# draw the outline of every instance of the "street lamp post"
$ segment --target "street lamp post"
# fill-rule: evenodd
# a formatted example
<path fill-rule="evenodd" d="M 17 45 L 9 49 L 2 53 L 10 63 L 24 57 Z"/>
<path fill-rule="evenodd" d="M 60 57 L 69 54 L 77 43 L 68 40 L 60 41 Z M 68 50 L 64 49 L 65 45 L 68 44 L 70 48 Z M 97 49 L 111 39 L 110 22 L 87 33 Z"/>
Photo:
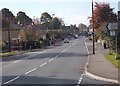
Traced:
<path fill-rule="evenodd" d="M 117 22 L 118 26 L 118 31 L 120 28 L 120 7 L 118 13 L 118 18 Z M 117 35 L 119 35 L 120 35 L 120 33 L 119 31 Z M 120 6 L 120 0 L 119 2 L 119 8 Z M 119 43 L 120 42 L 116 43 L 119 44 Z M 118 37 L 119 37 L 120 36 L 118 36 Z"/>
<path fill-rule="evenodd" d="M 94 18 L 93 5 L 93 0 L 92 1 L 92 20 L 93 32 L 93 54 L 95 54 L 95 44 L 94 41 L 95 43 L 94 37 L 95 39 L 94 35 L 95 37 L 94 25 Z"/>

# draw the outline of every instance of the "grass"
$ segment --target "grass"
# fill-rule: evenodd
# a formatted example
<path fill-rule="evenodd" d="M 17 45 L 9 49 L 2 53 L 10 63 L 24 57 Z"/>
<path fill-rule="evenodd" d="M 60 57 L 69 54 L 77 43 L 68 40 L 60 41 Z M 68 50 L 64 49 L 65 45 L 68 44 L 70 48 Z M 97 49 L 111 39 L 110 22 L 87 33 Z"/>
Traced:
<path fill-rule="evenodd" d="M 15 51 L 11 52 L 0 53 L 0 57 L 2 57 L 11 56 L 15 54 Z"/>
<path fill-rule="evenodd" d="M 105 56 L 110 62 L 111 60 L 111 62 L 115 67 L 120 69 L 120 54 L 117 54 L 117 60 L 115 57 L 115 53 L 111 53 L 113 54 L 108 54 Z"/>

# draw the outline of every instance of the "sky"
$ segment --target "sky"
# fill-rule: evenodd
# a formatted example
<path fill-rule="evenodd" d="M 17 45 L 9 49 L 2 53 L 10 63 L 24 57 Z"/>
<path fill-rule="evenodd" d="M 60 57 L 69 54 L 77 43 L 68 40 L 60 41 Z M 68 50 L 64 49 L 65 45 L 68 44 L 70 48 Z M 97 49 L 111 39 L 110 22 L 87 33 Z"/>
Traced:
<path fill-rule="evenodd" d="M 52 17 L 52 14 L 55 14 L 54 17 L 58 17 L 63 19 L 66 26 L 67 25 L 71 25 L 72 23 L 72 25 L 76 24 L 78 27 L 78 24 L 82 23 L 87 25 L 87 26 L 89 25 L 89 21 L 88 16 L 89 18 L 92 14 L 92 8 L 91 4 L 92 0 L 38 0 L 40 1 L 36 0 L 8 0 L 10 1 L 6 0 L 0 0 L 0 9 L 4 8 L 8 8 L 16 17 L 16 14 L 20 11 L 22 11 L 26 13 L 29 17 L 33 19 L 34 17 L 39 18 L 40 18 L 40 17 L 43 12 L 48 12 Z M 96 3 L 94 2 L 105 2 L 109 3 L 112 8 L 114 8 L 114 12 L 117 13 L 118 9 L 118 0 L 93 0 L 94 4 Z"/>

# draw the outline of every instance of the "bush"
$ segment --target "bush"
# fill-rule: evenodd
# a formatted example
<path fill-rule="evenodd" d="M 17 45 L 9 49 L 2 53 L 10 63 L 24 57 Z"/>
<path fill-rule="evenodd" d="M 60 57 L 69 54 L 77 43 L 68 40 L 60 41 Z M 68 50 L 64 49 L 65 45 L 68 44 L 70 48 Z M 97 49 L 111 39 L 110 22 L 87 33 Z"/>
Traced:
<path fill-rule="evenodd" d="M 27 49 L 29 49 L 31 45 L 31 50 L 32 49 L 35 49 L 35 41 L 27 41 L 26 44 Z"/>
<path fill-rule="evenodd" d="M 44 39 L 43 42 L 45 46 L 50 46 L 50 40 L 46 39 Z"/>
<path fill-rule="evenodd" d="M 0 47 L 2 50 L 2 52 L 7 52 L 8 50 L 8 45 L 6 45 L 3 41 L 1 44 L 0 42 Z"/>

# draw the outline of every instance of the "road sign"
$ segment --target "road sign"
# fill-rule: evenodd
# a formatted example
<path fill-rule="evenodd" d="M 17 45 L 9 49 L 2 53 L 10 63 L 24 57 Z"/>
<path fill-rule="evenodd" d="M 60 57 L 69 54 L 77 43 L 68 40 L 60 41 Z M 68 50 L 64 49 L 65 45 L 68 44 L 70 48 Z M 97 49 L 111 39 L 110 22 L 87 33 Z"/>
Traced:
<path fill-rule="evenodd" d="M 107 26 L 109 30 L 117 30 L 118 26 L 117 25 L 119 24 L 115 23 L 108 23 Z"/>
<path fill-rule="evenodd" d="M 108 23 L 106 26 L 108 30 L 109 28 L 110 34 L 110 36 L 114 36 L 118 34 L 116 34 L 117 27 L 118 29 L 118 24 L 116 23 Z"/>

